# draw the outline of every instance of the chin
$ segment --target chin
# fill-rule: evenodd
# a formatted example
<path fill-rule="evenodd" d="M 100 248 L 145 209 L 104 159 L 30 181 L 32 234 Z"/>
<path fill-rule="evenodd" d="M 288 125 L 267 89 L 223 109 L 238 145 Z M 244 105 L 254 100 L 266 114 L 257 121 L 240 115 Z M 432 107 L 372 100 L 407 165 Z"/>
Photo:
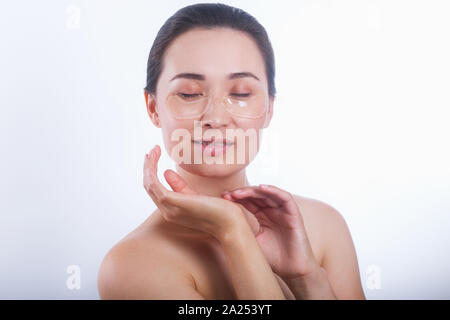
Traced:
<path fill-rule="evenodd" d="M 181 163 L 180 167 L 190 173 L 193 174 L 205 177 L 226 177 L 234 174 L 244 169 L 248 165 L 247 163 L 241 164 L 215 164 L 217 163 L 209 164 L 204 163 L 202 164 L 187 164 Z"/>

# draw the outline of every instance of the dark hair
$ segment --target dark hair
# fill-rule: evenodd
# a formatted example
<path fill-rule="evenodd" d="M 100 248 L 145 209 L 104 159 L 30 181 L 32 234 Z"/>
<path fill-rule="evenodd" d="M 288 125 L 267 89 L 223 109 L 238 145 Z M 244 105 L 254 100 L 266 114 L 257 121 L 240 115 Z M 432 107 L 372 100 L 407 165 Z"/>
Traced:
<path fill-rule="evenodd" d="M 228 27 L 235 30 L 243 31 L 252 36 L 261 52 L 264 60 L 267 79 L 268 79 L 268 92 L 270 96 L 275 97 L 276 91 L 274 80 L 275 72 L 274 53 L 266 31 L 262 25 L 252 16 L 246 12 L 240 9 L 220 3 L 200 3 L 198 4 L 190 5 L 180 9 L 168 19 L 160 29 L 151 48 L 148 60 L 147 69 L 147 80 L 145 90 L 150 94 L 156 94 L 156 85 L 163 67 L 163 57 L 166 50 L 169 45 L 176 37 L 189 30 L 198 27 L 209 29 L 217 27 Z"/>

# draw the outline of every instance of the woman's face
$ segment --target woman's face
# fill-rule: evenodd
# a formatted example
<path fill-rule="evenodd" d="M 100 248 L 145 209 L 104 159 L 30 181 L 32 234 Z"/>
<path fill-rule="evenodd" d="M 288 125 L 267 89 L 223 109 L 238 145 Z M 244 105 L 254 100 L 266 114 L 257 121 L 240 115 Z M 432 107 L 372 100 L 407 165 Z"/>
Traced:
<path fill-rule="evenodd" d="M 163 69 L 157 83 L 156 96 L 145 94 L 148 112 L 154 124 L 162 129 L 165 148 L 174 161 L 187 171 L 196 175 L 217 177 L 230 175 L 243 169 L 255 157 L 260 144 L 260 130 L 268 126 L 272 115 L 273 105 L 273 98 L 268 95 L 268 85 L 263 58 L 254 40 L 246 33 L 226 28 L 207 29 L 194 29 L 184 33 L 175 39 L 167 49 L 164 56 Z"/>

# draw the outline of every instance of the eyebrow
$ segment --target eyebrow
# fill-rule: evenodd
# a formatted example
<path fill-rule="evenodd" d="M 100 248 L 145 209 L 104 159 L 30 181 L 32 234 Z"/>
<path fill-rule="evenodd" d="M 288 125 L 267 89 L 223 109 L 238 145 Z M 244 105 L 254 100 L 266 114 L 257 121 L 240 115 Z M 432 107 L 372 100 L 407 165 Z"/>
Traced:
<path fill-rule="evenodd" d="M 173 77 L 170 81 L 172 81 L 178 78 L 192 79 L 197 80 L 203 81 L 205 80 L 205 76 L 201 74 L 191 73 L 180 73 Z M 230 80 L 236 79 L 238 78 L 251 77 L 259 81 L 261 80 L 251 72 L 235 72 L 237 73 L 232 73 L 228 75 L 227 79 Z"/>

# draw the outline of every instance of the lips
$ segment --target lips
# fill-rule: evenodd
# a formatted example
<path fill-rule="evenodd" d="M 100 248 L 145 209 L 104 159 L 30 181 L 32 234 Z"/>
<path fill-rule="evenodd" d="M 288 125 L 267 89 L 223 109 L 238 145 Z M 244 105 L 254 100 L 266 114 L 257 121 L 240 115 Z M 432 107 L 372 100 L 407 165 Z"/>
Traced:
<path fill-rule="evenodd" d="M 216 139 L 213 138 L 209 140 L 192 140 L 194 144 L 202 148 L 202 152 L 206 154 L 210 154 L 212 156 L 218 155 L 222 153 L 226 152 L 226 149 L 231 146 L 234 145 L 234 141 L 230 141 L 225 139 L 214 140 Z"/>
<path fill-rule="evenodd" d="M 235 142 L 224 139 L 215 140 L 213 137 L 213 139 L 207 140 L 193 140 L 193 143 L 205 146 L 211 145 L 212 146 L 229 146 L 235 144 L 233 143 Z"/>

